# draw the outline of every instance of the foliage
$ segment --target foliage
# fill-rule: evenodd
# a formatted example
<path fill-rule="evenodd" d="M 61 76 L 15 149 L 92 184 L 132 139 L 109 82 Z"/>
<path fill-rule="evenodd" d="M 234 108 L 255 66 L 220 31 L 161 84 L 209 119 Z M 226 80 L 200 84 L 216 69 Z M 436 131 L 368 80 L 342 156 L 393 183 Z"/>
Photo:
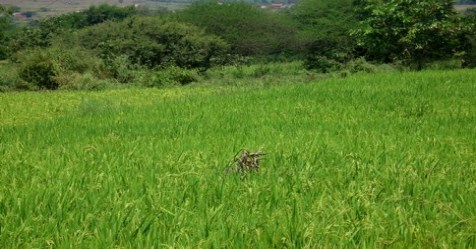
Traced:
<path fill-rule="evenodd" d="M 176 66 L 184 68 L 197 68 L 201 70 L 205 70 L 215 64 L 220 64 L 222 56 L 226 55 L 228 47 L 227 44 L 217 37 L 210 35 L 206 35 L 203 30 L 190 25 L 172 21 L 165 20 L 155 17 L 137 17 L 118 22 L 108 22 L 84 29 L 79 32 L 74 40 L 77 40 L 80 46 L 94 50 L 99 54 L 99 56 L 107 61 L 118 56 L 125 56 L 131 64 L 143 66 L 150 68 L 161 66 Z"/>
<path fill-rule="evenodd" d="M 465 45 L 464 48 L 464 52 L 462 57 L 463 63 L 463 67 L 474 68 L 476 67 L 476 8 L 474 8 L 473 14 L 468 14 L 463 18 L 462 22 L 466 31 L 461 39 L 463 40 Z"/>
<path fill-rule="evenodd" d="M 18 74 L 17 69 L 14 64 L 10 63 L 8 63 L 5 61 L 0 61 L 0 92 L 4 92 L 18 90 L 33 90 L 34 88 L 29 84 L 20 78 Z"/>
<path fill-rule="evenodd" d="M 75 72 L 78 73 L 84 73 L 89 71 L 94 72 L 99 72 L 100 62 L 90 54 L 83 50 L 59 47 L 51 47 L 53 48 L 41 49 L 36 49 L 24 52 L 20 57 L 19 75 L 23 80 L 32 84 L 42 89 L 48 89 L 53 90 L 59 88 L 61 85 L 69 83 L 63 80 L 68 75 Z"/>
<path fill-rule="evenodd" d="M 194 25 L 205 28 L 207 32 L 221 37 L 230 44 L 233 52 L 245 56 L 254 56 L 285 53 L 291 51 L 296 51 L 300 45 L 297 39 L 297 34 L 294 22 L 284 14 L 265 11 L 242 2 L 228 3 L 224 4 L 211 2 L 196 2 L 184 10 L 179 12 L 174 16 L 177 20 L 193 24 Z"/>
<path fill-rule="evenodd" d="M 98 6 L 92 6 L 87 10 L 83 12 L 79 12 L 85 17 L 85 24 L 77 23 L 75 24 L 76 28 L 80 28 L 97 24 L 110 20 L 114 21 L 118 21 L 123 20 L 138 13 L 134 6 L 123 7 L 119 7 L 112 5 L 102 4 Z"/>
<path fill-rule="evenodd" d="M 125 55 L 119 55 L 115 56 L 109 56 L 103 59 L 103 64 L 102 66 L 103 70 L 101 70 L 105 75 L 106 77 L 113 78 L 121 83 L 131 83 L 134 79 L 134 74 L 135 66 L 130 63 L 129 58 Z"/>
<path fill-rule="evenodd" d="M 143 78 L 138 83 L 144 86 L 151 87 L 160 87 L 173 86 L 186 85 L 195 82 L 199 81 L 200 77 L 197 71 L 192 69 L 187 69 L 181 68 L 174 66 L 164 68 L 155 72 L 147 78 Z"/>
<path fill-rule="evenodd" d="M 306 35 L 312 40 L 332 40 L 337 46 L 339 41 L 344 44 L 350 42 L 347 38 L 349 32 L 356 22 L 352 6 L 352 0 L 303 0 L 296 4 L 291 13 L 293 17 L 299 24 L 305 35 Z M 342 38 L 342 42 L 338 40 Z"/>
<path fill-rule="evenodd" d="M 13 13 L 13 9 L 11 8 L 9 8 L 0 4 L 0 39 L 3 34 L 3 33 L 9 26 L 11 22 L 11 14 Z"/>
<path fill-rule="evenodd" d="M 71 35 L 70 33 L 76 30 L 101 23 L 107 21 L 119 21 L 136 14 L 136 9 L 132 6 L 123 8 L 104 4 L 97 6 L 92 6 L 84 11 L 68 13 L 62 15 L 50 17 L 40 20 L 36 26 L 32 27 L 24 27 L 16 31 L 11 37 L 9 46 L 11 51 L 15 52 L 24 49 L 36 47 L 47 47 L 53 45 L 55 39 L 60 35 L 67 36 Z"/>
<path fill-rule="evenodd" d="M 115 81 L 110 79 L 103 78 L 99 78 L 95 73 L 90 71 L 81 73 L 74 72 L 59 74 L 61 75 L 54 77 L 59 86 L 59 89 L 64 90 L 96 90 L 113 89 L 117 85 Z"/>
<path fill-rule="evenodd" d="M 306 52 L 305 61 L 307 68 L 325 72 L 331 71 L 336 68 L 339 64 L 344 63 L 352 58 L 354 43 L 349 36 L 350 29 L 356 25 L 356 20 L 354 16 L 351 0 L 304 0 L 297 3 L 296 7 L 292 11 L 293 17 L 299 22 L 302 36 L 306 44 Z"/>
<path fill-rule="evenodd" d="M 358 8 L 357 15 L 360 19 L 360 26 L 352 31 L 354 36 L 367 59 L 383 62 L 391 62 L 402 61 L 409 65 L 413 65 L 417 68 L 421 68 L 425 63 L 437 59 L 450 58 L 461 49 L 460 38 L 464 30 L 454 10 L 452 0 L 390 0 L 386 1 L 372 0 L 356 0 L 355 3 Z"/>
<path fill-rule="evenodd" d="M 5 32 L 9 27 L 11 24 L 11 14 L 13 13 L 13 9 L 7 7 L 0 4 L 0 60 L 4 59 L 6 56 L 7 51 L 7 47 L 3 44 L 5 44 Z"/>
<path fill-rule="evenodd" d="M 476 18 L 476 7 L 471 7 L 473 8 L 469 8 L 465 10 L 463 14 L 469 17 L 471 17 Z M 473 20 L 474 22 L 474 19 Z"/>
<path fill-rule="evenodd" d="M 305 65 L 307 69 L 310 69 L 315 70 L 321 73 L 327 73 L 339 70 L 343 67 L 343 62 L 340 62 L 332 58 L 320 55 L 315 55 L 313 56 L 308 56 L 306 59 Z"/>

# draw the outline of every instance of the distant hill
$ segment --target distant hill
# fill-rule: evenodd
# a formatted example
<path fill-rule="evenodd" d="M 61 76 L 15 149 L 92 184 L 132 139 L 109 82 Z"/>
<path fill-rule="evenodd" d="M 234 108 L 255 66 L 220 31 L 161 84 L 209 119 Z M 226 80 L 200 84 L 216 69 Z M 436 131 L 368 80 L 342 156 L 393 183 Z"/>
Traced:
<path fill-rule="evenodd" d="M 187 5 L 194 0 L 24 0 L 20 1 L 16 0 L 0 0 L 0 4 L 14 7 L 17 21 L 28 21 L 42 18 L 86 9 L 93 5 L 97 5 L 106 4 L 120 6 L 127 6 L 134 5 L 140 7 L 145 7 L 152 9 L 164 8 L 172 11 L 184 8 Z M 468 8 L 472 8 L 476 6 L 476 0 L 456 0 L 457 5 L 456 8 L 459 11 L 463 11 Z M 265 0 L 243 0 L 246 2 L 255 3 L 260 3 Z M 282 0 L 285 2 L 289 2 L 292 0 Z"/>
<path fill-rule="evenodd" d="M 166 0 L 162 1 L 144 0 L 24 0 L 20 1 L 16 0 L 1 0 L 0 4 L 14 7 L 17 19 L 35 19 L 71 12 L 83 10 L 93 5 L 107 4 L 121 6 L 128 6 L 133 5 L 147 7 L 151 9 L 165 8 L 172 10 L 183 8 L 185 4 L 189 2 L 189 0 L 174 0 L 170 1 Z"/>

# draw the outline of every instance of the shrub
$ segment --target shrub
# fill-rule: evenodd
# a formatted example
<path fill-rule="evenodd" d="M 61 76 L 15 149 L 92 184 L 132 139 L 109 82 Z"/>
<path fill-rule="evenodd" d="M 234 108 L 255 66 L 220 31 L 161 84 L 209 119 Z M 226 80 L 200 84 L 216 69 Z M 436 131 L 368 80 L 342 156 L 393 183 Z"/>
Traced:
<path fill-rule="evenodd" d="M 303 0 L 296 3 L 296 7 L 291 10 L 291 14 L 300 25 L 300 36 L 304 43 L 305 56 L 304 57 L 307 68 L 325 72 L 332 71 L 335 66 L 340 63 L 345 63 L 351 59 L 354 52 L 354 42 L 349 36 L 349 32 L 355 25 L 357 21 L 354 15 L 354 9 L 352 5 L 353 0 Z"/>
<path fill-rule="evenodd" d="M 58 73 L 55 67 L 55 63 L 53 58 L 48 53 L 43 51 L 39 50 L 32 52 L 25 57 L 21 65 L 19 70 L 19 74 L 22 79 L 35 85 L 41 88 L 50 89 L 54 89 L 58 88 L 58 84 L 54 78 Z"/>
<path fill-rule="evenodd" d="M 345 68 L 345 69 L 350 71 L 352 73 L 363 72 L 370 73 L 374 73 L 378 71 L 377 67 L 374 65 L 366 61 L 366 59 L 362 57 L 355 59 L 350 61 L 346 63 Z"/>
<path fill-rule="evenodd" d="M 464 67 L 471 68 L 475 68 L 476 66 L 476 14 L 472 16 L 470 16 L 465 19 L 467 23 L 471 24 L 467 26 L 467 31 L 465 35 L 466 46 L 465 51 L 462 58 L 463 60 L 462 66 Z M 474 12 L 476 13 L 476 8 L 473 8 Z"/>
<path fill-rule="evenodd" d="M 472 48 L 468 50 L 464 56 L 463 57 L 463 64 L 462 66 L 466 68 L 475 68 L 476 66 L 476 42 L 473 42 Z"/>
<path fill-rule="evenodd" d="M 118 82 L 123 83 L 128 83 L 133 81 L 134 77 L 133 69 L 134 67 L 129 61 L 128 57 L 124 55 L 114 56 L 108 57 L 104 59 L 104 63 L 101 71 L 104 72 L 105 76 L 109 78 L 115 78 Z"/>
<path fill-rule="evenodd" d="M 104 89 L 111 86 L 115 82 L 105 79 L 100 79 L 90 72 L 80 73 L 74 72 L 67 74 L 62 74 L 55 77 L 55 81 L 59 84 L 59 89 L 66 90 L 97 90 Z"/>
<path fill-rule="evenodd" d="M 109 59 L 119 56 L 124 56 L 132 64 L 151 68 L 172 66 L 176 66 L 184 68 L 196 68 L 201 70 L 205 70 L 220 60 L 219 58 L 227 54 L 228 46 L 224 41 L 215 36 L 207 35 L 199 28 L 186 24 L 173 21 L 164 20 L 157 17 L 134 17 L 121 22 L 107 22 L 82 30 L 78 35 L 76 39 L 82 47 L 95 50 L 101 58 Z"/>
<path fill-rule="evenodd" d="M 154 84 L 157 86 L 178 85 L 185 85 L 199 80 L 199 76 L 197 70 L 190 70 L 172 66 L 164 69 L 157 72 Z"/>
<path fill-rule="evenodd" d="M 30 48 L 39 47 L 50 47 L 59 36 L 69 36 L 73 31 L 110 20 L 122 20 L 137 13 L 135 7 L 129 7 L 123 8 L 104 4 L 97 6 L 91 6 L 89 9 L 78 12 L 74 12 L 42 19 L 36 21 L 35 25 L 27 26 L 16 30 L 6 42 L 11 51 L 17 51 Z M 7 54 L 10 56 L 13 54 Z"/>
<path fill-rule="evenodd" d="M 316 55 L 317 56 L 307 58 L 304 64 L 307 69 L 312 69 L 317 71 L 321 73 L 327 73 L 338 70 L 342 68 L 343 64 L 339 62 L 338 61 L 324 56 Z"/>
<path fill-rule="evenodd" d="M 174 16 L 177 20 L 195 25 L 204 28 L 207 32 L 221 37 L 230 44 L 233 52 L 237 54 L 247 56 L 266 55 L 284 53 L 297 50 L 300 43 L 296 36 L 297 32 L 295 23 L 287 16 L 283 14 L 262 10 L 243 2 L 237 3 L 229 3 L 223 4 L 210 2 L 204 3 L 197 2 L 186 9 L 178 13 Z"/>
<path fill-rule="evenodd" d="M 0 92 L 3 92 L 13 90 L 32 90 L 33 86 L 29 84 L 20 78 L 18 74 L 17 69 L 14 65 L 14 64 L 3 61 L 4 62 L 0 62 Z"/>
<path fill-rule="evenodd" d="M 140 70 L 135 72 L 135 82 L 140 85 L 148 87 L 164 87 L 171 86 L 186 85 L 201 80 L 197 70 L 180 68 L 175 66 L 171 66 L 158 71 L 152 72 L 149 70 Z"/>
<path fill-rule="evenodd" d="M 59 79 L 64 78 L 63 76 L 74 72 L 81 73 L 88 71 L 98 71 L 99 61 L 86 52 L 78 49 L 65 49 L 57 47 L 45 49 L 37 49 L 28 51 L 20 56 L 19 74 L 20 78 L 40 88 L 53 90 L 58 88 L 61 85 Z"/>
<path fill-rule="evenodd" d="M 425 68 L 429 69 L 438 70 L 450 70 L 461 69 L 462 67 L 462 60 L 456 59 L 449 59 L 445 60 L 442 60 L 434 61 L 425 65 Z"/>

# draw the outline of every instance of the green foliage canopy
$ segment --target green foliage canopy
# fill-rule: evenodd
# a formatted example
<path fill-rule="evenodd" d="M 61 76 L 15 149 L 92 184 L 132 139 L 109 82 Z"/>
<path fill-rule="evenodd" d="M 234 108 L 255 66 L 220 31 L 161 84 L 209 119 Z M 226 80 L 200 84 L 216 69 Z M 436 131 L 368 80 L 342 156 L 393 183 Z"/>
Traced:
<path fill-rule="evenodd" d="M 306 67 L 319 70 L 325 72 L 339 67 L 339 64 L 346 62 L 352 57 L 354 43 L 349 37 L 350 29 L 356 25 L 356 21 L 352 7 L 352 0 L 302 0 L 296 4 L 291 13 L 293 17 L 299 24 L 299 28 L 301 31 L 301 36 L 305 42 L 306 52 L 306 58 L 305 63 Z"/>
<path fill-rule="evenodd" d="M 11 23 L 11 14 L 13 13 L 13 9 L 0 5 L 0 59 L 4 59 L 6 55 L 6 51 L 7 49 L 4 44 L 5 44 L 5 32 L 9 27 Z"/>
<path fill-rule="evenodd" d="M 353 11 L 352 0 L 302 0 L 296 4 L 296 5 L 292 10 L 293 17 L 299 22 L 301 29 L 314 39 L 326 39 L 331 38 L 333 39 L 347 37 L 349 31 L 355 24 L 354 12 Z"/>
<path fill-rule="evenodd" d="M 124 8 L 110 5 L 103 4 L 98 6 L 92 6 L 84 11 L 69 13 L 57 16 L 50 17 L 42 20 L 38 23 L 37 27 L 27 27 L 19 31 L 12 37 L 9 45 L 12 51 L 17 51 L 23 49 L 35 47 L 46 47 L 50 46 L 55 38 L 59 35 L 77 30 L 86 27 L 94 25 L 110 20 L 115 21 L 119 21 L 131 16 L 137 14 L 137 10 L 132 6 Z"/>
<path fill-rule="evenodd" d="M 229 3 L 223 4 L 210 2 L 202 3 L 197 2 L 186 9 L 176 14 L 175 18 L 180 21 L 186 22 L 204 28 L 207 32 L 221 37 L 230 44 L 233 52 L 245 56 L 279 54 L 294 49 L 297 44 L 296 37 L 297 33 L 293 21 L 284 15 L 263 10 L 242 2 L 238 3 Z"/>
<path fill-rule="evenodd" d="M 72 40 L 76 40 L 82 47 L 96 51 L 100 57 L 106 60 L 119 56 L 125 56 L 129 59 L 130 63 L 148 67 L 149 68 L 171 66 L 176 66 L 184 68 L 197 68 L 205 70 L 217 62 L 219 64 L 222 57 L 228 51 L 228 44 L 221 39 L 215 36 L 205 34 L 203 30 L 194 26 L 174 21 L 165 20 L 157 17 L 134 17 L 120 22 L 107 22 L 100 24 L 81 30 L 77 34 Z"/>
<path fill-rule="evenodd" d="M 13 13 L 13 9 L 2 5 L 0 5 L 0 35 L 7 29 L 11 22 L 11 14 Z"/>
<path fill-rule="evenodd" d="M 408 64 L 421 68 L 425 62 L 442 58 L 451 58 L 461 46 L 460 39 L 465 29 L 460 23 L 457 15 L 454 9 L 452 0 L 357 0 L 353 2 L 358 7 L 357 16 L 360 20 L 359 25 L 352 33 L 353 37 L 357 40 L 358 46 L 363 49 L 368 59 L 384 62 L 402 61 Z"/>

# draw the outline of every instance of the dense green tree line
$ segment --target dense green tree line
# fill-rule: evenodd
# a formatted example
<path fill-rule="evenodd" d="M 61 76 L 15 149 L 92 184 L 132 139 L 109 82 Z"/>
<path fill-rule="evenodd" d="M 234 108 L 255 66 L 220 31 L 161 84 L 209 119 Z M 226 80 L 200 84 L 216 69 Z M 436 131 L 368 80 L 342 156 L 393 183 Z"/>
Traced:
<path fill-rule="evenodd" d="M 372 60 L 387 62 L 401 61 L 407 64 L 422 68 L 425 63 L 454 56 L 454 55 L 464 53 L 464 47 L 469 42 L 465 36 L 470 32 L 471 26 L 463 22 L 454 9 L 452 0 L 408 0 L 404 1 L 398 0 L 377 1 L 373 0 L 353 1 L 364 6 L 359 11 L 358 25 L 352 31 L 352 36 L 356 38 L 356 46 L 362 50 L 365 56 Z"/>
<path fill-rule="evenodd" d="M 256 59 L 267 61 L 290 59 L 303 59 L 308 69 L 326 72 L 345 68 L 356 60 L 374 63 L 394 63 L 414 69 L 421 69 L 436 61 L 457 61 L 463 66 L 472 67 L 476 65 L 476 46 L 475 15 L 469 10 L 462 14 L 456 12 L 452 0 L 302 0 L 290 9 L 279 11 L 264 10 L 244 3 L 197 2 L 178 12 L 157 12 L 145 11 L 132 7 L 118 7 L 106 5 L 94 6 L 84 11 L 43 19 L 33 25 L 12 28 L 11 10 L 2 6 L 0 10 L 0 57 L 8 60 L 18 71 L 19 78 L 23 81 L 41 88 L 54 89 L 79 79 L 84 75 L 97 80 L 112 80 L 125 83 L 132 81 L 156 81 L 162 72 L 171 72 L 175 75 L 189 75 L 206 71 L 210 66 L 241 63 Z"/>

